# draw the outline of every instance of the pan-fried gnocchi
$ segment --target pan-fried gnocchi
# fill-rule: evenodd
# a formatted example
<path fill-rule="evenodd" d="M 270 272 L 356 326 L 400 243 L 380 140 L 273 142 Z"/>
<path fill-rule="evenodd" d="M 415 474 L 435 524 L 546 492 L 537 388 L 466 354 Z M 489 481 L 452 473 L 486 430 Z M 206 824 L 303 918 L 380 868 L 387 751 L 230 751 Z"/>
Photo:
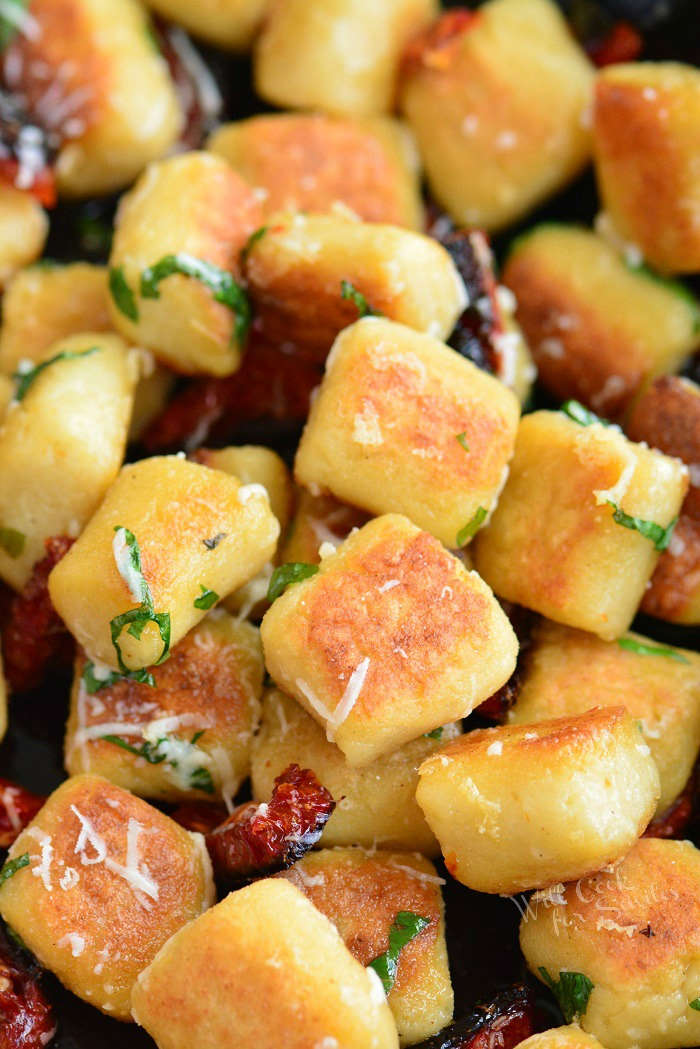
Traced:
<path fill-rule="evenodd" d="M 621 707 L 594 709 L 577 717 L 473 731 L 446 745 L 424 761 L 419 770 L 418 801 L 441 846 L 448 871 L 462 883 L 477 891 L 508 894 L 574 880 L 617 860 L 629 850 L 650 821 L 659 797 L 659 775 L 638 723 Z"/>
<path fill-rule="evenodd" d="M 18 373 L 12 400 L 0 431 L 0 525 L 11 538 L 0 544 L 0 576 L 13 587 L 20 590 L 27 580 L 35 562 L 44 556 L 44 540 L 59 535 L 77 536 L 100 503 L 119 469 L 124 453 L 138 366 L 123 341 L 115 335 L 96 332 L 73 336 L 53 344 L 37 366 L 30 361 Z"/>
<path fill-rule="evenodd" d="M 224 473 L 174 456 L 150 458 L 123 468 L 97 513 L 66 556 L 52 572 L 48 583 L 53 604 L 89 657 L 113 671 L 139 671 L 160 662 L 216 602 L 256 574 L 274 552 L 280 528 L 271 511 L 265 490 L 257 486 L 245 486 Z"/>
<path fill-rule="evenodd" d="M 0 183 L 0 287 L 4 288 L 12 277 L 23 267 L 35 261 L 42 253 L 48 231 L 48 218 L 37 200 L 29 194 Z"/>

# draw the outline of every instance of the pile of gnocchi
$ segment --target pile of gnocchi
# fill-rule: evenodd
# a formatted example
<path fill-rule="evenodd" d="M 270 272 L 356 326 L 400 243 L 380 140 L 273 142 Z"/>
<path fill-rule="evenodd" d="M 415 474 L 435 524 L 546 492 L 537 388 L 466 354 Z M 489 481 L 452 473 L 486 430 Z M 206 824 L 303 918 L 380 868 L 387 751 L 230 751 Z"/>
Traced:
<path fill-rule="evenodd" d="M 487 0 L 474 10 L 430 0 L 0 0 L 0 633 L 0 919 L 0 1049 L 116 1046 L 191 1049 L 678 1049 L 700 1045 L 700 853 L 692 841 L 700 734 L 700 307 L 693 288 L 700 269 L 700 69 L 680 61 L 651 61 L 639 30 L 600 11 L 594 30 L 576 35 L 554 0 Z M 502 948 L 487 916 L 500 897 L 519 929 L 518 979 L 453 989 L 454 947 L 468 940 L 459 900 L 485 915 L 475 942 Z M 46 795 L 26 735 L 44 738 L 46 704 L 64 728 L 61 782 Z M 584 190 L 591 164 L 597 184 L 596 222 L 538 221 L 535 211 Z M 255 107 L 224 100 L 232 68 L 249 77 L 251 56 Z M 96 1018 L 77 1041 L 65 1018 L 76 1009 Z M 61 262 L 51 258 L 72 221 L 82 229 Z"/>

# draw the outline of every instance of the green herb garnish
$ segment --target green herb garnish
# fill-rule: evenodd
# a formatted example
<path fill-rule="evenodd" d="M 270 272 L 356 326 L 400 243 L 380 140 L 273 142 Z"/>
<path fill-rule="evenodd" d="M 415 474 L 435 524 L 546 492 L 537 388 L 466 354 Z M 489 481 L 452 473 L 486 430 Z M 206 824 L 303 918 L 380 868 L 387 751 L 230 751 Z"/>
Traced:
<path fill-rule="evenodd" d="M 215 300 L 230 309 L 235 314 L 234 337 L 240 346 L 244 343 L 252 317 L 252 310 L 246 293 L 230 272 L 221 269 L 213 264 L 186 253 L 166 255 L 153 265 L 144 270 L 141 277 L 140 292 L 143 299 L 156 299 L 160 298 L 159 284 L 171 275 L 178 274 L 194 278 L 210 289 Z"/>
<path fill-rule="evenodd" d="M 578 401 L 574 400 L 568 400 L 561 406 L 560 411 L 567 415 L 571 419 L 578 424 L 586 427 L 596 424 L 606 426 L 610 425 L 609 423 L 588 409 Z"/>
<path fill-rule="evenodd" d="M 381 314 L 370 306 L 365 296 L 350 282 L 346 280 L 341 280 L 341 299 L 352 301 L 358 310 L 360 317 L 371 316 L 381 316 Z"/>
<path fill-rule="evenodd" d="M 26 536 L 21 532 L 12 528 L 0 527 L 0 546 L 11 558 L 15 559 L 22 555 L 26 541 Z"/>
<path fill-rule="evenodd" d="M 424 737 L 429 739 L 438 740 L 442 739 L 443 730 L 442 726 L 424 734 Z"/>
<path fill-rule="evenodd" d="M 124 673 L 112 671 L 104 678 L 97 677 L 94 672 L 94 664 L 88 661 L 85 665 L 82 676 L 82 682 L 88 694 L 94 694 L 103 688 L 111 686 L 125 680 L 130 680 L 155 688 L 155 680 L 152 674 L 145 668 Z"/>
<path fill-rule="evenodd" d="M 5 49 L 14 37 L 21 30 L 27 16 L 26 11 L 28 4 L 28 0 L 6 0 L 0 18 L 0 52 L 5 50 Z"/>
<path fill-rule="evenodd" d="M 272 602 L 284 592 L 289 585 L 303 580 L 316 574 L 319 569 L 318 565 L 301 562 L 290 562 L 277 567 L 273 572 L 269 584 L 267 596 L 268 601 Z"/>
<path fill-rule="evenodd" d="M 424 930 L 430 923 L 430 919 L 409 911 L 401 911 L 396 914 L 389 932 L 389 947 L 384 953 L 371 961 L 369 965 L 381 979 L 385 994 L 389 995 L 396 978 L 400 951 Z"/>
<path fill-rule="evenodd" d="M 678 517 L 674 518 L 666 528 L 654 522 L 628 515 L 612 500 L 607 500 L 608 504 L 614 508 L 613 520 L 625 528 L 636 531 L 645 538 L 651 541 L 657 551 L 663 551 L 668 548 Z"/>
<path fill-rule="evenodd" d="M 25 371 L 18 370 L 13 376 L 17 384 L 14 397 L 18 402 L 23 399 L 31 386 L 41 373 L 49 366 L 60 361 L 77 359 L 89 356 L 99 351 L 99 347 L 94 346 L 82 351 L 63 351 Z"/>
<path fill-rule="evenodd" d="M 472 519 L 457 533 L 456 542 L 457 547 L 461 547 L 466 544 L 468 540 L 474 536 L 481 526 L 488 515 L 488 511 L 483 506 L 478 508 Z"/>
<path fill-rule="evenodd" d="M 540 967 L 538 971 L 544 981 L 557 999 L 567 1024 L 581 1017 L 586 1011 L 590 995 L 594 987 L 592 981 L 582 973 L 573 971 L 560 971 L 558 981 L 554 981 L 545 968 Z"/>
<path fill-rule="evenodd" d="M 185 742 L 176 737 L 161 736 L 154 742 L 146 740 L 139 746 L 134 746 L 121 736 L 108 734 L 99 738 L 145 760 L 148 764 L 155 765 L 166 763 L 174 769 L 178 769 L 178 759 L 169 756 L 167 748 L 174 742 L 181 743 Z M 209 794 L 214 793 L 215 788 L 210 771 L 202 765 L 190 773 L 190 786 Z M 205 731 L 201 730 L 193 735 L 192 739 L 185 745 L 194 748 Z"/>
<path fill-rule="evenodd" d="M 125 675 L 132 673 L 132 669 L 124 663 L 119 642 L 119 638 L 125 626 L 130 635 L 139 640 L 146 625 L 152 621 L 157 627 L 164 647 L 154 665 L 160 665 L 168 657 L 171 634 L 171 619 L 169 613 L 159 613 L 155 612 L 151 591 L 142 571 L 139 545 L 133 533 L 122 526 L 115 526 L 114 531 L 124 533 L 125 543 L 129 551 L 129 558 L 133 572 L 138 581 L 141 593 L 141 605 L 115 617 L 110 622 L 111 640 L 116 652 L 120 671 Z M 120 565 L 118 569 L 121 575 Z"/>
<path fill-rule="evenodd" d="M 205 587 L 204 585 L 200 584 L 201 595 L 194 599 L 193 606 L 198 609 L 209 610 L 219 599 L 219 595 L 214 591 Z"/>
<path fill-rule="evenodd" d="M 109 274 L 109 289 L 112 297 L 118 309 L 129 319 L 134 322 L 139 322 L 139 312 L 134 295 L 125 278 L 123 267 L 110 267 Z"/>
<path fill-rule="evenodd" d="M 249 255 L 253 248 L 267 232 L 269 228 L 268 226 L 262 226 L 252 233 L 241 251 L 240 256 L 241 264 L 245 265 Z"/>
<path fill-rule="evenodd" d="M 696 1011 L 700 1011 L 700 998 L 697 998 L 689 1002 L 689 1007 Z"/>
<path fill-rule="evenodd" d="M 687 665 L 690 661 L 679 652 L 669 647 L 653 645 L 639 642 L 631 638 L 623 638 L 616 639 L 618 646 L 623 649 L 640 655 L 651 656 L 662 656 Z"/>
<path fill-rule="evenodd" d="M 456 439 L 461 446 L 465 450 L 463 451 L 469 452 L 469 446 L 466 439 L 466 432 L 462 432 L 456 435 Z"/>
<path fill-rule="evenodd" d="M 15 859 L 9 860 L 4 864 L 0 870 L 0 885 L 2 885 L 17 873 L 22 868 L 29 866 L 30 862 L 30 857 L 28 853 L 24 853 Z"/>

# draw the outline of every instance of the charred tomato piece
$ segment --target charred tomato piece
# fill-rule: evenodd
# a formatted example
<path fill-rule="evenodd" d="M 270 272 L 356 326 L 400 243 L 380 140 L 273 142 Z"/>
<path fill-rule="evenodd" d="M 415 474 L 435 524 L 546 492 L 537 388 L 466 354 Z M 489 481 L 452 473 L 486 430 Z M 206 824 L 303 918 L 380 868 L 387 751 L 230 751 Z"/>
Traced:
<path fill-rule="evenodd" d="M 0 848 L 5 849 L 9 847 L 42 807 L 45 799 L 6 779 L 0 778 Z"/>
<path fill-rule="evenodd" d="M 50 1043 L 56 1030 L 53 1009 L 40 987 L 41 970 L 20 951 L 11 944 L 4 930 L 0 927 L 0 1049 L 41 1049 Z"/>
<path fill-rule="evenodd" d="M 497 994 L 491 1002 L 477 1005 L 467 1016 L 454 1022 L 434 1036 L 421 1043 L 414 1049 L 495 1049 L 512 1049 L 535 1032 L 535 1015 L 534 996 L 528 988 L 522 985 L 517 985 Z"/>
<path fill-rule="evenodd" d="M 9 618 L 2 635 L 2 643 L 5 674 L 12 692 L 22 692 L 38 687 L 49 668 L 68 665 L 72 656 L 73 642 L 62 621 L 54 609 L 50 599 L 47 582 L 50 573 L 75 541 L 67 536 L 56 536 L 45 540 L 46 556 L 35 564 L 30 578 L 21 593 L 15 596 L 10 605 Z"/>
<path fill-rule="evenodd" d="M 193 802 L 179 807 L 170 813 L 171 818 L 187 830 L 207 835 L 226 820 L 227 814 L 225 806 L 213 803 L 199 802 Z"/>
<path fill-rule="evenodd" d="M 226 821 L 205 838 L 216 876 L 223 882 L 236 883 L 247 881 L 287 868 L 308 851 L 319 839 L 324 826 L 335 808 L 335 803 L 331 795 L 320 783 L 312 771 L 292 764 L 276 778 L 271 798 L 268 803 L 247 803 L 236 808 Z"/>

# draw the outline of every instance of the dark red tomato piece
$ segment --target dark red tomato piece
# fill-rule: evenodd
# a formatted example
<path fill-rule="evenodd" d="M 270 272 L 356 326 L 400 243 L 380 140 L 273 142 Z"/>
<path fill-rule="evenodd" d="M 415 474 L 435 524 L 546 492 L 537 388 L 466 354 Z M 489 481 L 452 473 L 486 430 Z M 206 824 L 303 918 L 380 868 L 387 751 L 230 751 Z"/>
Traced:
<path fill-rule="evenodd" d="M 73 650 L 73 641 L 50 601 L 47 582 L 50 572 L 72 545 L 74 540 L 64 535 L 46 539 L 46 556 L 35 564 L 30 578 L 22 592 L 14 597 L 10 605 L 9 618 L 2 636 L 2 643 L 5 674 L 12 692 L 28 691 L 39 686 L 49 668 L 69 664 Z"/>
<path fill-rule="evenodd" d="M 630 62 L 638 58 L 643 48 L 643 39 L 639 32 L 630 23 L 623 21 L 617 21 L 611 28 L 608 34 L 601 39 L 595 40 L 588 44 L 587 49 L 589 56 L 598 68 L 612 64 Z"/>
<path fill-rule="evenodd" d="M 517 985 L 496 995 L 491 1002 L 477 1005 L 466 1017 L 453 1022 L 436 1035 L 417 1045 L 416 1049 L 511 1049 L 535 1033 L 535 1017 L 534 996 L 526 986 Z"/>
<path fill-rule="evenodd" d="M 34 794 L 9 780 L 0 778 L 0 848 L 7 849 L 15 840 L 44 804 L 45 798 Z"/>
<path fill-rule="evenodd" d="M 0 1049 L 41 1049 L 49 1044 L 56 1031 L 53 1008 L 40 987 L 41 971 L 10 943 L 4 931 L 0 927 Z"/>
<path fill-rule="evenodd" d="M 238 806 L 223 824 L 207 835 L 206 842 L 217 877 L 224 882 L 236 883 L 267 875 L 290 866 L 316 844 L 335 806 L 332 796 L 320 783 L 312 771 L 292 764 L 277 777 L 270 802 L 259 804 L 253 802 Z"/>
<path fill-rule="evenodd" d="M 179 807 L 170 814 L 171 818 L 188 830 L 206 835 L 222 824 L 227 819 L 227 811 L 224 805 L 202 802 L 193 802 Z"/>

